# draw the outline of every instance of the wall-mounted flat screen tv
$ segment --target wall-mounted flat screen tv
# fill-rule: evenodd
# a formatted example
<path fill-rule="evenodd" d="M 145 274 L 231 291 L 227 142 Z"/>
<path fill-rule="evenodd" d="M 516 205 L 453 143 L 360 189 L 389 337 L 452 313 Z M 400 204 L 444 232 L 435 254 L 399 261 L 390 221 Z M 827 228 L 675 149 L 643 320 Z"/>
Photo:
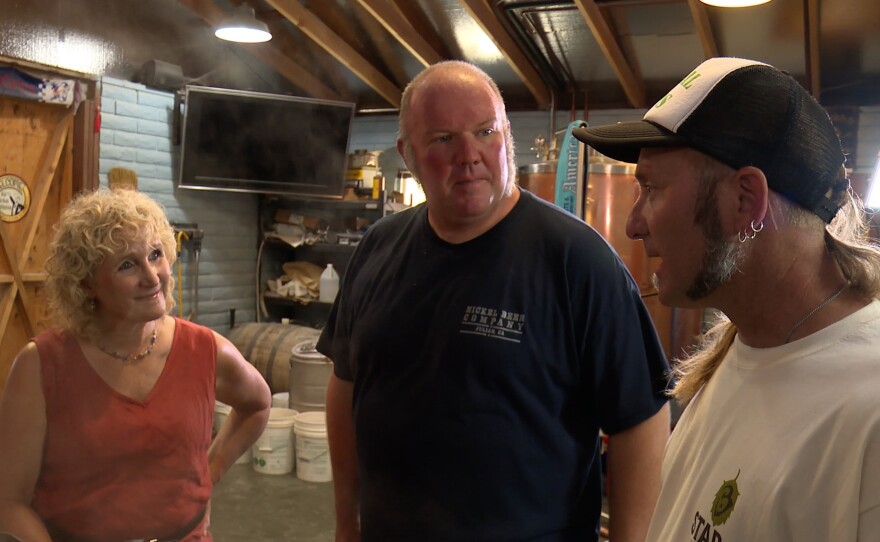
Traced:
<path fill-rule="evenodd" d="M 188 86 L 185 93 L 179 188 L 250 192 L 308 196 L 341 197 L 343 193 L 348 144 L 355 107 L 353 103 L 204 87 Z"/>

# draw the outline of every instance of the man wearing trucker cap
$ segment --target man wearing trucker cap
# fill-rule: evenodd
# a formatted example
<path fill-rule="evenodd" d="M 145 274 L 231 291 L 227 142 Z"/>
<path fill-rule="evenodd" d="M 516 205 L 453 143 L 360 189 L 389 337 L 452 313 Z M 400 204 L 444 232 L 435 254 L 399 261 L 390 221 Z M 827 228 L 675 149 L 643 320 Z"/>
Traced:
<path fill-rule="evenodd" d="M 864 214 L 848 183 L 839 139 L 825 111 L 791 76 L 769 65 L 745 59 L 715 57 L 698 66 L 638 121 L 581 129 L 575 136 L 612 158 L 636 163 L 640 193 L 627 223 L 627 235 L 643 241 L 647 254 L 661 259 L 655 278 L 661 302 L 671 306 L 717 308 L 721 315 L 698 351 L 676 365 L 673 394 L 686 408 L 665 450 L 661 492 L 647 539 L 652 542 L 835 541 L 880 541 L 880 300 L 880 250 L 867 239 Z"/>

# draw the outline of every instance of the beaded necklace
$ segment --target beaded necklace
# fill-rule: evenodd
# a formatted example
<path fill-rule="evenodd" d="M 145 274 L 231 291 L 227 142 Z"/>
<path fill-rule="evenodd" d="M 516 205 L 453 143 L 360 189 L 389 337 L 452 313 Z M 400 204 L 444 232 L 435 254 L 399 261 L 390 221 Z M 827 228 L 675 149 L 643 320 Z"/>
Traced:
<path fill-rule="evenodd" d="M 158 335 L 157 327 L 154 323 L 154 328 L 152 332 L 151 337 L 145 350 L 137 354 L 125 355 L 120 354 L 114 351 L 109 350 L 100 344 L 96 344 L 99 350 L 100 350 L 107 355 L 123 362 L 124 363 L 132 363 L 140 361 L 150 355 L 157 341 Z"/>

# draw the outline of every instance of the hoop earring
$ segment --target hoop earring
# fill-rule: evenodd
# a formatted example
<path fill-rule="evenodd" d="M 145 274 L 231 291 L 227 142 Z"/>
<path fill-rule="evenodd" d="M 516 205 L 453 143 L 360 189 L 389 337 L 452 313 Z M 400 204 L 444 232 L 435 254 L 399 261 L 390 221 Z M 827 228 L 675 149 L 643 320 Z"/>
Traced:
<path fill-rule="evenodd" d="M 763 221 L 759 221 L 757 227 L 754 220 L 750 222 L 749 228 L 747 228 L 742 231 L 738 232 L 738 239 L 740 243 L 744 243 L 750 239 L 755 239 L 758 233 L 763 230 L 764 226 Z M 751 231 L 748 231 L 750 227 Z"/>
<path fill-rule="evenodd" d="M 763 221 L 759 221 L 757 227 L 753 219 L 750 224 L 751 230 L 752 228 L 752 233 L 751 238 L 754 238 L 757 234 L 758 233 L 763 230 L 764 226 Z"/>

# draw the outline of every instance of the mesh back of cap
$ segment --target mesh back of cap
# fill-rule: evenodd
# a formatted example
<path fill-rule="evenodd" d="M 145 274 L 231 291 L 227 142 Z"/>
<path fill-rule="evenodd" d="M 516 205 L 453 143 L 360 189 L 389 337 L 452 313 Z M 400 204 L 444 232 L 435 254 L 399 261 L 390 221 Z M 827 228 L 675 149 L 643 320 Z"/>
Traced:
<path fill-rule="evenodd" d="M 732 73 L 720 81 L 713 90 L 678 130 L 694 147 L 735 168 L 751 165 L 760 168 L 767 177 L 770 188 L 809 209 L 815 210 L 835 181 L 844 159 L 839 139 L 825 111 L 792 77 L 769 66 L 748 66 Z"/>

